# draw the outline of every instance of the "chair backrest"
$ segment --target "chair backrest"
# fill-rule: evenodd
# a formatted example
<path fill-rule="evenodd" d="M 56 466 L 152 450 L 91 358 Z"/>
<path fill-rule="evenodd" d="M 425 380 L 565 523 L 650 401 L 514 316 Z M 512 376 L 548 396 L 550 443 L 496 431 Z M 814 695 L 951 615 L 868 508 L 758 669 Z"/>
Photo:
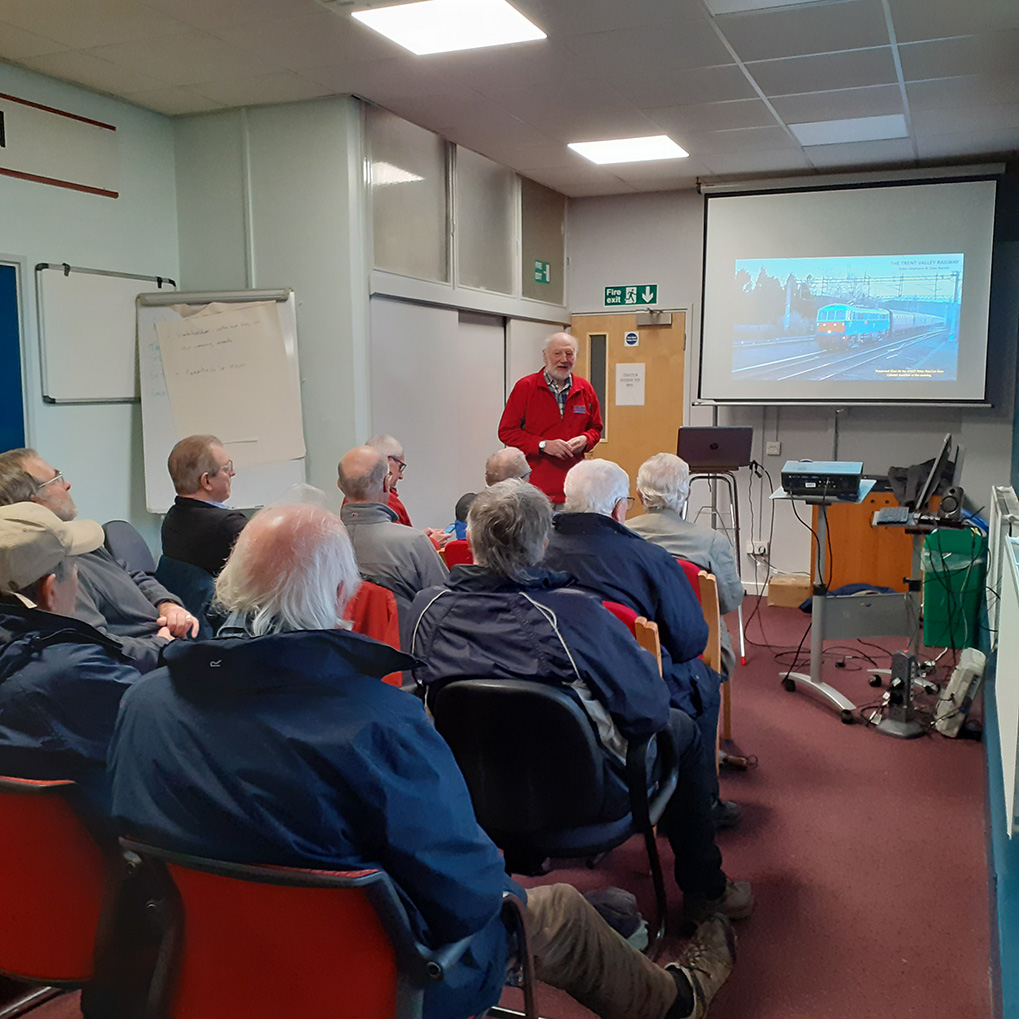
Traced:
<path fill-rule="evenodd" d="M 623 604 L 607 600 L 602 600 L 603 606 L 625 624 L 629 628 L 630 632 L 636 636 L 636 630 L 635 626 L 638 614 L 635 610 Z"/>
<path fill-rule="evenodd" d="M 677 557 L 676 561 L 683 570 L 686 577 L 691 587 L 700 602 L 701 597 L 699 581 L 699 575 L 703 571 L 701 567 L 687 560 Z"/>
<path fill-rule="evenodd" d="M 452 539 L 440 550 L 447 566 L 451 568 L 456 565 L 467 564 L 474 564 L 472 551 L 466 539 Z"/>
<path fill-rule="evenodd" d="M 213 629 L 209 619 L 209 608 L 214 594 L 215 580 L 207 571 L 198 566 L 162 555 L 155 571 L 155 577 L 164 587 L 181 599 L 186 609 L 199 620 L 198 639 L 210 639 L 213 635 Z"/>
<path fill-rule="evenodd" d="M 657 623 L 650 621 L 644 617 L 636 617 L 634 625 L 634 634 L 639 645 L 650 653 L 656 660 L 659 672 L 662 675 L 662 658 L 660 636 Z"/>
<path fill-rule="evenodd" d="M 156 566 L 150 549 L 142 537 L 132 524 L 123 520 L 112 520 L 103 524 L 105 535 L 105 547 L 116 558 L 122 560 L 130 571 L 142 571 L 154 574 Z"/>
<path fill-rule="evenodd" d="M 588 716 L 570 693 L 558 686 L 527 680 L 476 679 L 457 680 L 442 687 L 430 700 L 436 728 L 450 746 L 467 783 L 479 823 L 499 845 L 502 836 L 578 827 L 599 821 L 604 797 L 603 754 Z"/>
<path fill-rule="evenodd" d="M 702 657 L 706 664 L 717 672 L 721 672 L 721 620 L 717 580 L 713 574 L 700 570 L 698 577 L 698 588 L 703 614 L 709 630 L 708 642 Z"/>
<path fill-rule="evenodd" d="M 345 612 L 346 618 L 352 622 L 353 631 L 387 644 L 396 649 L 400 650 L 400 639 L 397 603 L 393 592 L 373 582 L 362 580 L 357 591 L 347 604 Z M 385 677 L 387 682 L 391 681 L 389 677 Z M 399 686 L 399 678 L 395 684 Z"/>
<path fill-rule="evenodd" d="M 16 976 L 49 984 L 85 984 L 93 975 L 93 959 L 114 877 L 113 862 L 74 810 L 66 795 L 75 787 L 72 781 L 50 781 L 0 777 L 0 956 L 0 970 Z"/>
<path fill-rule="evenodd" d="M 420 1014 L 422 988 L 434 974 L 428 972 L 427 950 L 415 945 L 405 913 L 387 876 L 378 870 L 339 872 L 237 864 L 188 856 L 124 839 L 120 842 L 127 852 L 164 868 L 173 890 L 163 909 L 164 938 L 153 988 L 153 1012 L 165 1019 L 278 1019 L 285 1016 L 327 1016 L 331 1019 L 399 1019 Z"/>

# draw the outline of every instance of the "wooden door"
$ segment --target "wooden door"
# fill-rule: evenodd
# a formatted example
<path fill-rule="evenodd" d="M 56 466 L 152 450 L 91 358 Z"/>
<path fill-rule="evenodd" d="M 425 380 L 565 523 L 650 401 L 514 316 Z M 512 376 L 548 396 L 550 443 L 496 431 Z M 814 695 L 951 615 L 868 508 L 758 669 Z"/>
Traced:
<path fill-rule="evenodd" d="M 673 312 L 671 325 L 636 326 L 636 314 L 610 314 L 573 317 L 571 329 L 579 344 L 576 372 L 591 381 L 599 395 L 605 427 L 602 439 L 592 455 L 617 462 L 631 478 L 631 494 L 637 494 L 634 486 L 638 467 L 650 456 L 659 452 L 676 452 L 677 429 L 682 423 L 684 385 L 685 312 Z M 633 389 L 626 397 L 624 386 L 617 395 L 617 369 L 619 365 L 635 367 L 625 370 L 630 376 L 644 374 L 643 404 L 617 403 L 617 397 L 634 399 Z M 631 332 L 637 333 L 637 345 L 627 347 L 624 337 Z M 637 503 L 630 515 L 638 515 L 643 511 Z"/>

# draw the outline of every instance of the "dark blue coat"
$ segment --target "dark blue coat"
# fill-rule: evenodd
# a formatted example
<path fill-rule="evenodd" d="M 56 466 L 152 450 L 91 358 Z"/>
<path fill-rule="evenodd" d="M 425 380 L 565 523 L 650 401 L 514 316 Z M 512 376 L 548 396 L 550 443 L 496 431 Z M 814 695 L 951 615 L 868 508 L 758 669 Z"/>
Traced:
<path fill-rule="evenodd" d="M 122 695 L 141 676 L 121 649 L 120 642 L 75 619 L 6 601 L 0 603 L 0 774 L 23 778 L 76 780 L 92 808 L 105 816 L 109 807 L 109 790 L 105 767 L 107 752 Z"/>
<path fill-rule="evenodd" d="M 258 638 L 225 638 L 204 642 L 174 642 L 164 653 L 165 666 L 146 676 L 124 700 L 110 754 L 114 814 L 123 829 L 145 840 L 190 853 L 241 862 L 339 869 L 383 868 L 398 887 L 418 938 L 433 947 L 476 934 L 463 963 L 426 993 L 425 1016 L 453 1019 L 478 1013 L 499 998 L 507 954 L 506 932 L 500 919 L 502 890 L 517 887 L 505 876 L 501 856 L 476 822 L 466 785 L 445 742 L 437 735 L 418 699 L 380 681 L 381 675 L 410 668 L 414 660 L 384 645 L 345 631 L 297 631 Z"/>
<path fill-rule="evenodd" d="M 707 645 L 708 629 L 700 606 L 681 568 L 666 550 L 647 541 L 606 515 L 590 513 L 557 514 L 543 566 L 572 574 L 582 587 L 596 593 L 600 598 L 625 604 L 657 624 L 661 640 L 663 675 L 669 687 L 672 704 L 697 719 L 707 705 L 717 703 L 720 678 L 698 658 Z"/>

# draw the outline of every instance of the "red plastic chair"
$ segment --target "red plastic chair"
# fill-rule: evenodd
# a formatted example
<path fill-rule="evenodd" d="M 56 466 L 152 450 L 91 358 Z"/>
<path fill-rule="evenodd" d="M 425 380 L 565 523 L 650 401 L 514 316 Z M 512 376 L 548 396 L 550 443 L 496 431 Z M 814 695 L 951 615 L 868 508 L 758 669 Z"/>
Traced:
<path fill-rule="evenodd" d="M 0 776 L 0 901 L 3 910 L 0 925 L 0 971 L 19 979 L 53 986 L 45 993 L 36 990 L 21 1000 L 35 1004 L 59 992 L 55 988 L 81 987 L 93 979 L 96 947 L 105 936 L 107 920 L 111 913 L 119 866 L 115 854 L 105 852 L 67 799 L 76 784 L 69 780 L 36 780 Z"/>
<path fill-rule="evenodd" d="M 699 576 L 703 568 L 687 560 L 677 557 L 676 561 L 683 570 L 689 583 L 697 598 L 699 603 L 701 602 L 701 596 Z"/>
<path fill-rule="evenodd" d="M 467 947 L 467 940 L 432 951 L 414 940 L 403 906 L 387 875 L 377 870 L 342 872 L 240 864 L 194 857 L 121 838 L 128 862 L 138 867 L 144 861 L 163 873 L 168 885 L 160 919 L 165 931 L 150 999 L 150 1013 L 163 1019 L 219 1019 L 236 1016 L 246 1019 L 277 1019 L 284 1016 L 327 1016 L 331 1019 L 413 1019 L 420 1016 L 425 986 L 441 979 Z M 522 921 L 519 900 L 506 907 Z"/>
<path fill-rule="evenodd" d="M 620 603 L 606 600 L 603 600 L 602 603 L 604 607 L 624 623 L 629 629 L 632 635 L 636 636 L 636 622 L 638 618 L 638 613 L 630 607 Z"/>
<path fill-rule="evenodd" d="M 457 565 L 474 563 L 473 555 L 467 539 L 454 539 L 446 543 L 441 551 L 449 569 Z"/>
<path fill-rule="evenodd" d="M 357 591 L 347 604 L 344 615 L 352 624 L 352 631 L 372 638 L 399 650 L 401 645 L 398 621 L 398 609 L 393 592 L 374 583 L 362 580 Z M 383 677 L 383 682 L 397 686 L 402 685 L 402 673 L 394 672 Z"/>

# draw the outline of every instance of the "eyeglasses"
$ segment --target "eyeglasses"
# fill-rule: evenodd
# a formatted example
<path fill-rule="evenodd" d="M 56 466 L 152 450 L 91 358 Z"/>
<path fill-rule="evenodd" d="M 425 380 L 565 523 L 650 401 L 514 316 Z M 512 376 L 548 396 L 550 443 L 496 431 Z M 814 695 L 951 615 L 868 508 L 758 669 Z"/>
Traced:
<path fill-rule="evenodd" d="M 232 476 L 236 474 L 232 460 L 228 460 L 226 463 L 219 466 L 213 471 L 206 473 L 211 477 L 216 476 L 221 471 L 227 471 Z"/>
<path fill-rule="evenodd" d="M 406 463 L 395 456 L 389 454 L 388 459 L 397 464 L 401 471 L 405 471 L 407 467 Z"/>
<path fill-rule="evenodd" d="M 627 504 L 627 508 L 631 510 L 635 503 L 635 497 L 629 496 L 626 498 Z"/>
<path fill-rule="evenodd" d="M 64 482 L 64 476 L 61 472 L 57 472 L 54 477 L 44 482 L 37 483 L 37 491 L 40 491 L 47 486 L 59 481 Z"/>

